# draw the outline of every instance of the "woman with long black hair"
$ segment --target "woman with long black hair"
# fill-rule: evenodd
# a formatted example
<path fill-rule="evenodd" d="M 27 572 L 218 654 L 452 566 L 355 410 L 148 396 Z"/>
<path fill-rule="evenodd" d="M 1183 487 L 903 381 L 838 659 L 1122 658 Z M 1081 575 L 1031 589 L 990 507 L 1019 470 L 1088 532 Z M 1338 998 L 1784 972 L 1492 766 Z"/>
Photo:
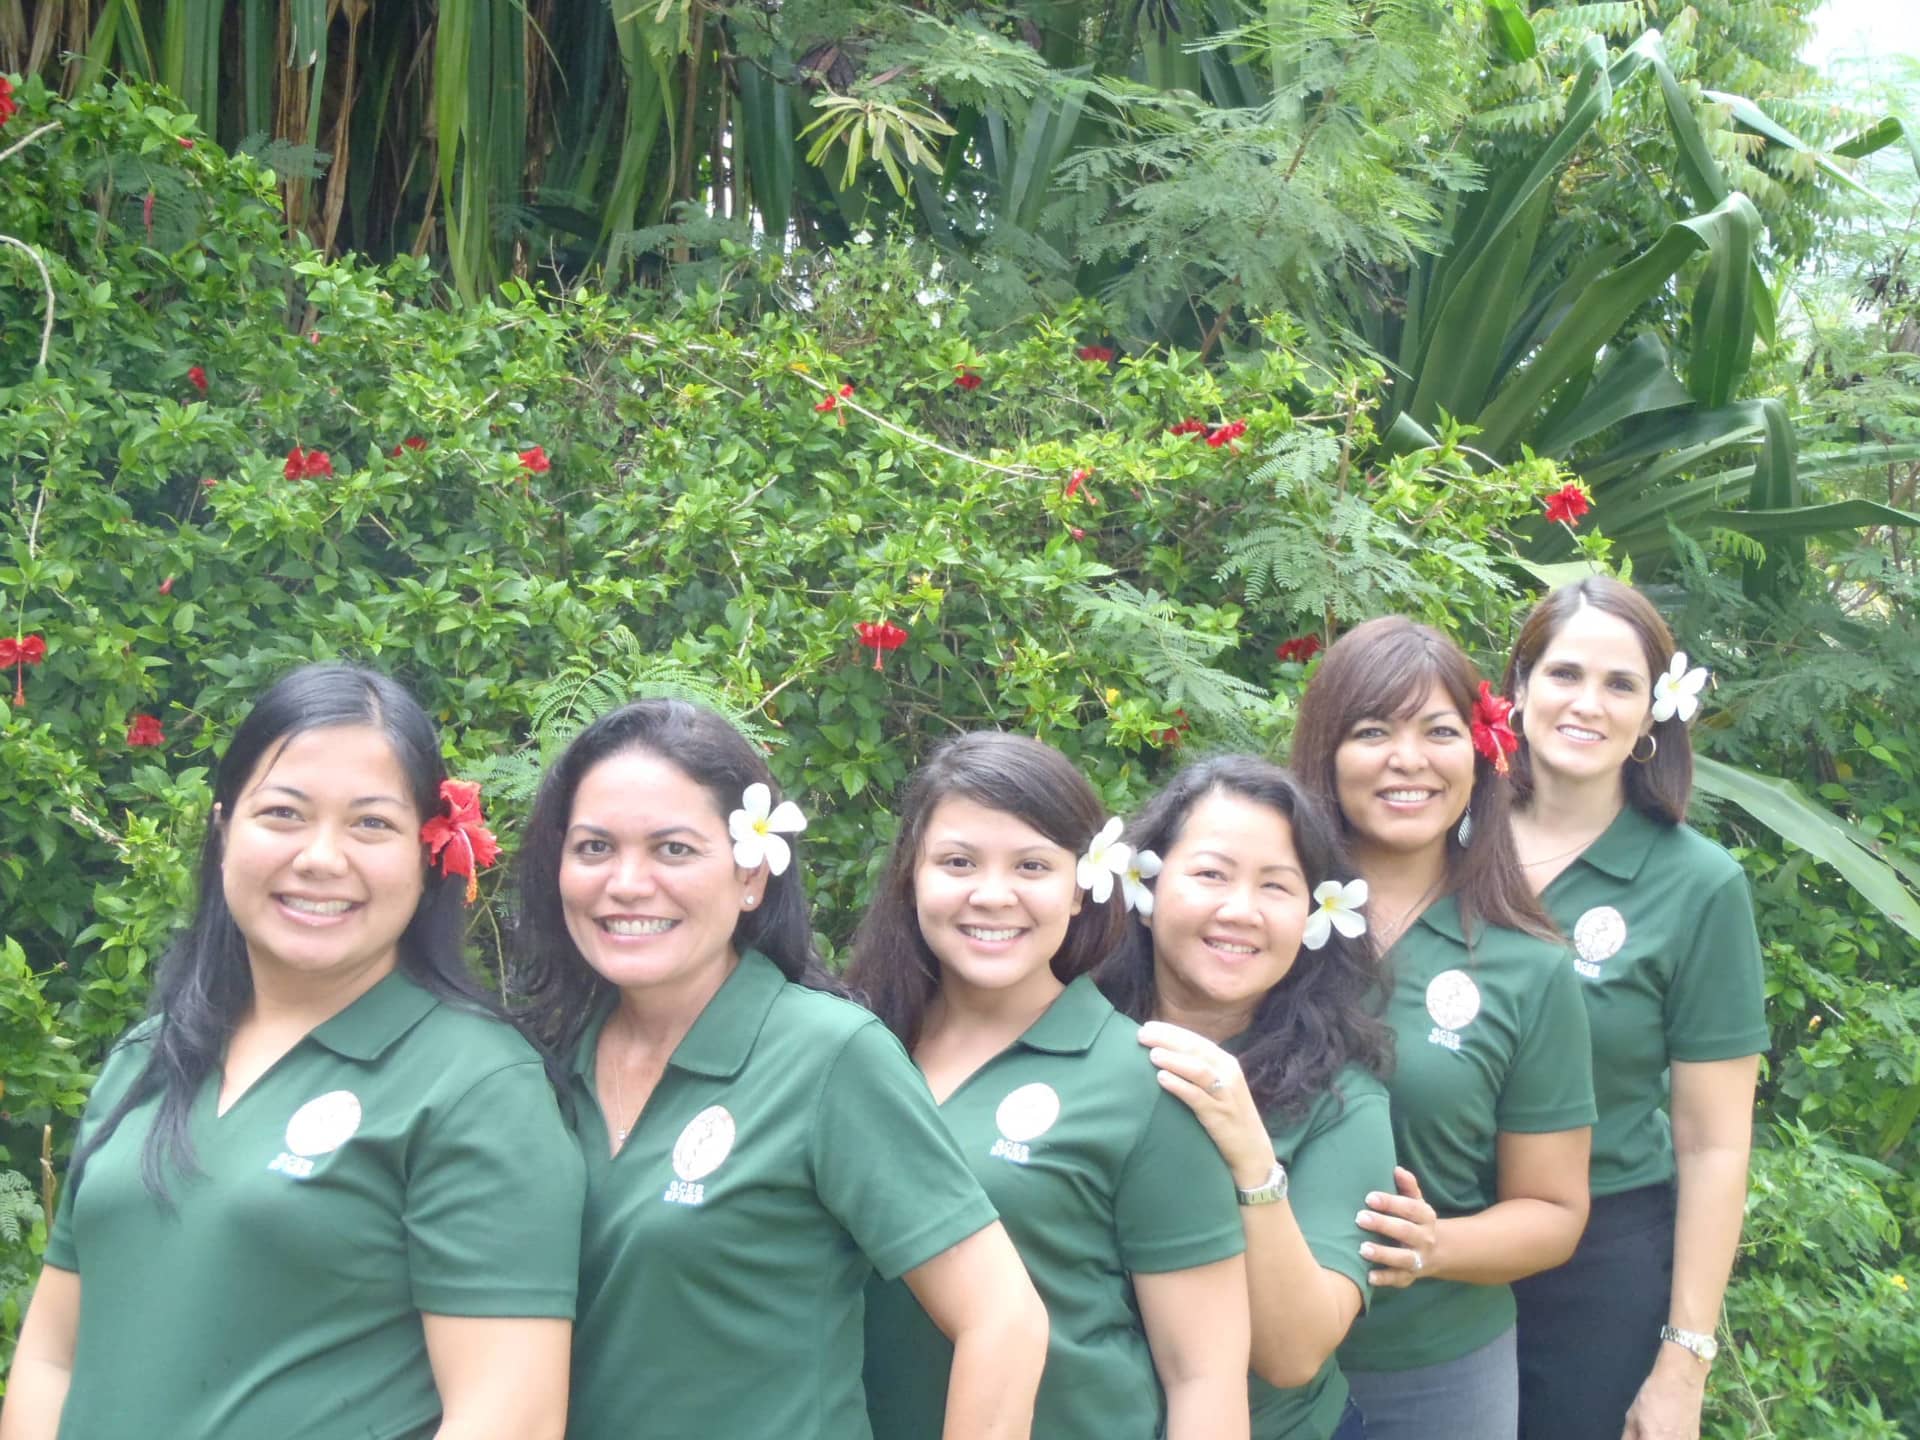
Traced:
<path fill-rule="evenodd" d="M 447 781 L 432 723 L 406 690 L 375 672 L 338 664 L 303 667 L 267 690 L 235 733 L 216 772 L 194 918 L 160 965 L 151 1014 L 114 1049 L 89 1106 L 10 1377 L 1 1434 L 8 1440 L 260 1440 L 336 1440 L 373 1435 L 401 1440 L 526 1440 L 562 1433 L 583 1176 L 540 1056 L 471 980 L 463 959 L 463 890 L 492 851 L 474 788 Z"/>

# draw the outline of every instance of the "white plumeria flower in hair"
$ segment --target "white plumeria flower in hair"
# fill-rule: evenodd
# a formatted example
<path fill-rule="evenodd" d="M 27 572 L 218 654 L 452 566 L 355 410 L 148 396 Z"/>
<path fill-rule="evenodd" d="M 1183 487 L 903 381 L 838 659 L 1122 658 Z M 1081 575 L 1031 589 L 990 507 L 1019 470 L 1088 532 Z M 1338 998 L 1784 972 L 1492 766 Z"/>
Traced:
<path fill-rule="evenodd" d="M 1344 937 L 1355 938 L 1367 932 L 1367 924 L 1364 909 L 1370 894 L 1364 878 L 1343 883 L 1337 880 L 1323 881 L 1312 892 L 1317 907 L 1309 916 L 1303 931 L 1302 943 L 1307 949 L 1317 950 L 1324 947 L 1335 929 Z"/>
<path fill-rule="evenodd" d="M 1135 853 L 1121 876 L 1123 898 L 1128 908 L 1148 917 L 1153 911 L 1154 894 L 1144 882 L 1157 875 L 1163 867 L 1162 859 L 1153 851 L 1142 849 Z"/>
<path fill-rule="evenodd" d="M 1666 672 L 1656 678 L 1653 685 L 1654 697 L 1651 713 L 1654 722 L 1663 722 L 1677 715 L 1683 723 L 1690 722 L 1699 709 L 1699 695 L 1708 682 L 1710 672 L 1704 667 L 1688 668 L 1688 657 L 1684 651 L 1676 651 Z"/>
<path fill-rule="evenodd" d="M 770 788 L 765 783 L 755 782 L 747 787 L 743 796 L 743 807 L 730 813 L 728 822 L 736 865 L 743 869 L 754 869 L 764 862 L 772 875 L 780 876 L 792 861 L 792 848 L 780 833 L 798 833 L 805 829 L 807 821 L 799 807 L 792 801 L 783 801 L 777 808 L 773 807 Z"/>
<path fill-rule="evenodd" d="M 1080 888 L 1087 890 L 1096 903 L 1105 903 L 1111 896 L 1115 877 L 1125 875 L 1133 856 L 1132 847 L 1120 842 L 1119 837 L 1124 827 L 1122 819 L 1113 816 L 1090 842 L 1087 852 L 1079 857 L 1076 868 L 1076 879 Z"/>

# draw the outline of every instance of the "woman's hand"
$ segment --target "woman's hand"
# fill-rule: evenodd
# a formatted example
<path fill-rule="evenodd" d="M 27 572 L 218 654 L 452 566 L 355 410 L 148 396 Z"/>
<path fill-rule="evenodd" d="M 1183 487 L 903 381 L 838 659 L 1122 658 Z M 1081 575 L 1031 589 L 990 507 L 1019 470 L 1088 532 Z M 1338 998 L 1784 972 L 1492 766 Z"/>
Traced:
<path fill-rule="evenodd" d="M 1358 1214 L 1355 1223 L 1392 1244 L 1364 1242 L 1359 1252 L 1376 1267 L 1369 1274 L 1370 1284 L 1377 1288 L 1406 1288 L 1431 1270 L 1438 1239 L 1438 1218 L 1432 1206 L 1425 1201 L 1416 1177 L 1404 1167 L 1395 1166 L 1396 1196 L 1375 1192 L 1367 1197 L 1369 1209 Z"/>
<path fill-rule="evenodd" d="M 1236 1058 L 1206 1037 L 1166 1022 L 1154 1021 L 1139 1027 L 1138 1042 L 1149 1047 L 1149 1057 L 1159 1071 L 1159 1083 L 1192 1109 L 1228 1165 L 1238 1187 L 1251 1190 L 1267 1182 L 1275 1160 L 1272 1141 L 1250 1093 Z"/>

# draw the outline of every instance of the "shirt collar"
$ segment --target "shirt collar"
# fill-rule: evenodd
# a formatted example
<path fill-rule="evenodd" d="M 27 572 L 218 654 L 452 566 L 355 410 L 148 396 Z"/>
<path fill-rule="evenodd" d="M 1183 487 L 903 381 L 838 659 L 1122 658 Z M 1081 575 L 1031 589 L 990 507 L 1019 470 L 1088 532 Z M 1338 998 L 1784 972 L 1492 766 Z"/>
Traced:
<path fill-rule="evenodd" d="M 786 977 L 771 960 L 756 951 L 748 950 L 676 1047 L 668 1062 L 671 1067 L 717 1079 L 730 1079 L 744 1067 L 773 1004 L 786 983 Z M 618 1001 L 617 995 L 588 1023 L 573 1057 L 573 1072 L 591 1091 L 599 1038 Z"/>
<path fill-rule="evenodd" d="M 375 1061 L 439 1003 L 438 999 L 396 968 L 353 1002 L 310 1032 L 308 1038 L 344 1058 L 365 1062 Z"/>
<path fill-rule="evenodd" d="M 1631 804 L 1626 804 L 1600 836 L 1587 847 L 1577 860 L 1619 880 L 1629 882 L 1636 879 L 1662 827 Z"/>
<path fill-rule="evenodd" d="M 1015 1042 L 1024 1048 L 1059 1054 L 1083 1053 L 1090 1049 L 1109 1017 L 1115 1013 L 1113 1007 L 1098 989 L 1090 975 L 1083 975 L 1072 981 L 1041 1016 Z"/>
<path fill-rule="evenodd" d="M 1417 917 L 1415 924 L 1424 926 L 1459 945 L 1467 944 L 1461 922 L 1456 895 L 1448 894 L 1435 900 Z"/>

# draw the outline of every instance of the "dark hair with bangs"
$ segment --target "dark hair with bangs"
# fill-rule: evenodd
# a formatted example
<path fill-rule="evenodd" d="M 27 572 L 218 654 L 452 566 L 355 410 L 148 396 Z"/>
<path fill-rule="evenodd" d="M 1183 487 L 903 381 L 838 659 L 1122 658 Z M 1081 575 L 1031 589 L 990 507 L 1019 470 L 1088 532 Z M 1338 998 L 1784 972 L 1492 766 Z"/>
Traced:
<path fill-rule="evenodd" d="M 215 771 L 211 813 L 201 849 L 195 913 L 161 960 L 149 1008 L 154 1017 L 146 1064 L 123 1098 L 93 1127 L 74 1156 L 67 1184 L 78 1187 L 89 1160 L 132 1110 L 157 1093 L 161 1100 L 143 1146 L 141 1170 L 146 1189 L 167 1204 L 166 1164 L 189 1176 L 198 1170 L 188 1125 L 190 1109 L 208 1077 L 220 1069 L 228 1041 L 254 1000 L 247 944 L 226 903 L 221 872 L 225 834 L 244 786 L 262 762 L 271 764 L 296 736 L 331 728 L 371 727 L 383 733 L 406 778 L 409 797 L 422 822 L 441 810 L 440 783 L 447 778 L 433 722 L 407 689 L 378 672 L 341 662 L 307 665 L 286 675 L 265 692 L 236 730 Z M 398 967 L 435 996 L 498 1016 L 500 1007 L 476 982 L 464 959 L 465 879 L 428 868 L 423 847 L 424 892 L 398 943 Z"/>
<path fill-rule="evenodd" d="M 1437 683 L 1468 726 L 1482 677 L 1473 663 L 1446 635 L 1401 615 L 1368 620 L 1343 635 L 1325 654 L 1299 706 L 1289 768 L 1313 796 L 1340 816 L 1343 833 L 1352 837 L 1351 821 L 1339 809 L 1336 759 L 1339 748 L 1360 720 L 1401 718 L 1413 713 Z M 1509 824 L 1508 788 L 1492 763 L 1476 752 L 1474 783 L 1470 792 L 1471 844 L 1462 846 L 1453 827 L 1445 837 L 1446 883 L 1457 902 L 1464 933 L 1471 942 L 1477 924 L 1500 926 L 1558 940 L 1559 934 L 1522 877 Z"/>
<path fill-rule="evenodd" d="M 1660 613 L 1638 590 L 1610 577 L 1594 576 L 1559 587 L 1535 605 L 1522 626 L 1502 680 L 1506 695 L 1517 698 L 1543 653 L 1561 629 L 1581 608 L 1591 607 L 1619 619 L 1635 633 L 1647 663 L 1649 685 L 1668 669 L 1677 647 Z M 1692 790 L 1693 758 L 1687 724 L 1676 715 L 1653 725 L 1654 756 L 1644 763 L 1630 759 L 1620 767 L 1625 798 L 1637 810 L 1659 822 L 1675 826 L 1685 820 Z M 1516 804 L 1530 804 L 1535 788 L 1529 747 L 1522 733 L 1522 746 L 1511 761 L 1511 778 Z"/>
<path fill-rule="evenodd" d="M 577 735 L 544 776 L 525 830 L 516 873 L 519 913 L 514 933 L 515 960 L 511 979 L 519 1010 L 534 1031 L 564 1061 L 570 1061 L 588 1024 L 614 997 L 617 987 L 593 970 L 571 938 L 560 897 L 559 873 L 578 788 L 589 770 L 612 757 L 633 752 L 647 753 L 673 766 L 707 791 L 722 818 L 741 806 L 745 790 L 754 783 L 768 785 L 777 806 L 782 792 L 759 750 L 722 716 L 704 707 L 674 699 L 646 699 L 626 705 L 601 717 Z M 761 904 L 741 911 L 731 937 L 736 954 L 755 949 L 770 958 L 789 980 L 833 993 L 845 993 L 815 956 L 798 842 L 794 840 L 794 860 L 780 876 L 769 874 Z"/>
<path fill-rule="evenodd" d="M 911 1047 L 940 984 L 940 965 L 919 929 L 913 878 L 931 816 L 943 800 L 957 796 L 1014 817 L 1078 858 L 1107 819 L 1105 807 L 1091 785 L 1062 753 L 1034 739 L 996 732 L 978 732 L 957 737 L 939 746 L 912 779 L 903 799 L 900 824 L 874 899 L 856 931 L 846 981 L 902 1042 Z M 1118 885 L 1104 904 L 1086 895 L 1050 965 L 1063 984 L 1093 969 L 1112 949 L 1125 925 Z"/>
<path fill-rule="evenodd" d="M 1237 1058 L 1260 1113 L 1297 1119 L 1348 1064 L 1360 1064 L 1384 1081 L 1393 1069 L 1393 1032 L 1380 1017 L 1389 988 L 1370 936 L 1346 937 L 1335 931 L 1321 950 L 1300 950 L 1288 972 L 1258 1003 Z M 1212 796 L 1232 797 L 1273 809 L 1287 822 L 1309 889 L 1327 880 L 1349 881 L 1354 875 L 1330 812 L 1281 767 L 1258 757 L 1226 753 L 1185 766 L 1144 808 L 1126 832 L 1128 843 L 1166 858 L 1173 852 L 1194 809 Z M 1128 925 L 1127 936 L 1098 971 L 1099 983 L 1116 1008 L 1139 1022 L 1153 1019 L 1158 1005 L 1158 964 L 1148 923 Z"/>

